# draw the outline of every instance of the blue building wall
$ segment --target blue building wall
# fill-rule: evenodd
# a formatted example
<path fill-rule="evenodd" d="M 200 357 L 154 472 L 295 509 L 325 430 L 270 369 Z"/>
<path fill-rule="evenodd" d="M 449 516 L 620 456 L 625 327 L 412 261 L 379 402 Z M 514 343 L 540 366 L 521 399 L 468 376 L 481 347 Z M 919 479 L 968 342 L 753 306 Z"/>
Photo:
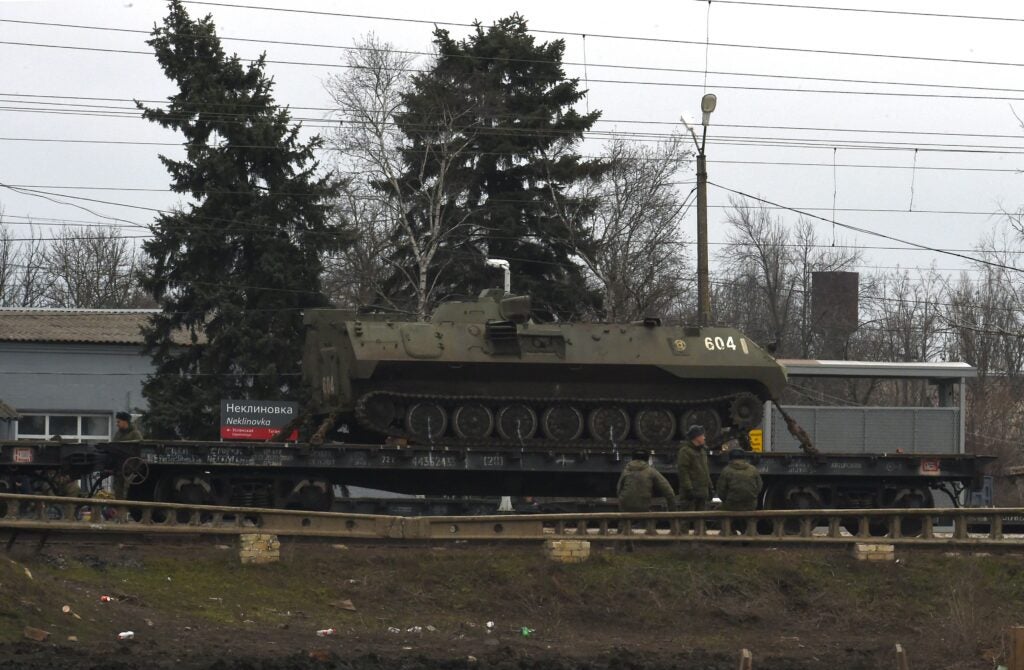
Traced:
<path fill-rule="evenodd" d="M 0 398 L 20 413 L 50 414 L 55 413 L 82 414 L 86 413 L 112 415 L 118 411 L 137 411 L 146 407 L 141 392 L 142 381 L 153 371 L 149 358 L 142 355 L 138 345 L 55 343 L 0 342 Z M 0 437 L 12 437 L 14 426 L 0 422 Z"/>

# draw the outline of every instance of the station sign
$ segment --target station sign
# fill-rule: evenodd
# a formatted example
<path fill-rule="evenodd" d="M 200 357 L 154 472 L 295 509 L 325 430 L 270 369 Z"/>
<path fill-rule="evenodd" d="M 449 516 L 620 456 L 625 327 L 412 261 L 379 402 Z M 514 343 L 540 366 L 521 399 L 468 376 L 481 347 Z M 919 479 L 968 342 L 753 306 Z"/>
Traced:
<path fill-rule="evenodd" d="M 246 400 L 222 400 L 220 415 L 220 435 L 222 439 L 235 440 L 267 440 L 273 437 L 296 417 L 300 407 L 297 402 Z M 298 440 L 297 428 L 285 439 Z"/>

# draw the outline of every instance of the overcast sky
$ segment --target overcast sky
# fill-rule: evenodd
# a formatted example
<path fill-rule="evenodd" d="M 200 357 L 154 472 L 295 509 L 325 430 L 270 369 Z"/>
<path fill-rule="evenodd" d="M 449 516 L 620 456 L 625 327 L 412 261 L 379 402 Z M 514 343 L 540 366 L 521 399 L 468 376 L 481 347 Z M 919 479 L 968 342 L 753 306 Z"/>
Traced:
<path fill-rule="evenodd" d="M 266 50 L 279 101 L 312 126 L 323 125 L 331 103 L 322 85 L 357 37 L 371 31 L 401 49 L 427 51 L 433 26 L 394 18 L 463 24 L 478 19 L 487 23 L 518 10 L 541 40 L 565 39 L 567 74 L 587 79 L 587 106 L 604 114 L 594 130 L 656 134 L 676 131 L 681 113 L 697 117 L 704 88 L 719 97 L 708 136 L 709 175 L 712 183 L 823 216 L 844 223 L 934 247 L 970 250 L 987 231 L 1009 229 L 1002 217 L 988 213 L 1024 206 L 1021 173 L 1024 135 L 1013 111 L 1024 117 L 1024 6 L 1008 2 L 816 0 L 813 5 L 997 17 L 993 20 L 791 8 L 718 1 L 634 2 L 398 2 L 394 1 L 246 0 L 246 8 L 188 2 L 193 17 L 211 12 L 226 49 L 248 60 Z M 163 101 L 173 90 L 143 40 L 166 11 L 165 3 L 149 0 L 0 2 L 0 183 L 50 192 L 50 200 L 0 187 L 4 222 L 27 234 L 26 222 L 67 221 L 148 226 L 154 212 L 125 206 L 166 209 L 177 201 L 157 153 L 174 153 L 179 137 L 137 117 L 129 100 Z M 929 251 L 870 249 L 903 245 L 818 222 L 822 242 L 868 246 L 863 272 L 894 267 L 963 268 L 968 261 Z M 727 193 L 713 186 L 709 192 L 711 242 L 724 241 Z M 601 154 L 603 138 L 589 139 L 583 153 Z M 689 211 L 686 236 L 695 238 L 695 212 Z M 453 36 L 464 36 L 470 29 L 450 24 Z M 779 215 L 794 223 L 798 215 L 780 210 Z M 369 15 L 376 18 L 331 15 L 324 12 Z M 92 213 L 52 199 L 86 206 Z M 145 235 L 142 227 L 126 234 Z"/>

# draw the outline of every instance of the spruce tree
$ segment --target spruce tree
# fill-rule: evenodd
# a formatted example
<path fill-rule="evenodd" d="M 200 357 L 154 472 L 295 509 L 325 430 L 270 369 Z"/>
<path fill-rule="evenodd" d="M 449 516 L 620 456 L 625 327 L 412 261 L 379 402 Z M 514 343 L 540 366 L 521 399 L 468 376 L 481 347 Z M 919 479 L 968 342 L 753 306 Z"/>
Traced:
<path fill-rule="evenodd" d="M 444 28 L 433 32 L 437 56 L 430 70 L 414 77 L 412 90 L 404 98 L 405 108 L 396 121 L 409 140 L 405 150 L 405 185 L 411 190 L 446 169 L 445 180 L 454 185 L 442 208 L 449 220 L 470 222 L 446 245 L 447 267 L 458 269 L 446 275 L 439 284 L 450 293 L 474 294 L 482 288 L 500 286 L 500 277 L 484 266 L 483 258 L 506 258 L 512 263 L 513 291 L 533 294 L 535 306 L 564 318 L 590 311 L 598 297 L 586 287 L 582 268 L 572 260 L 577 249 L 593 250 L 594 241 L 586 225 L 596 203 L 573 195 L 573 186 L 584 180 L 597 179 L 608 167 L 600 161 L 583 159 L 575 149 L 601 113 L 580 114 L 573 108 L 584 96 L 577 79 L 567 79 L 562 66 L 564 40 L 539 43 L 528 33 L 526 20 L 516 13 L 485 29 L 479 22 L 470 37 L 455 41 Z M 465 141 L 467 148 L 453 153 L 450 146 Z M 412 208 L 407 217 L 423 217 L 423 211 Z M 444 163 L 453 158 L 455 166 Z"/>
<path fill-rule="evenodd" d="M 152 261 L 141 282 L 162 309 L 144 330 L 146 352 L 151 356 L 155 369 L 142 388 L 149 405 L 145 423 L 153 437 L 216 438 L 220 399 L 301 399 L 302 309 L 326 305 L 320 285 L 322 255 L 344 243 L 346 237 L 328 222 L 328 207 L 337 190 L 333 182 L 317 175 L 318 165 L 314 157 L 320 138 L 302 142 L 287 110 L 276 105 L 263 56 L 247 65 L 223 50 L 210 15 L 193 21 L 178 0 L 172 0 L 162 25 L 156 26 L 149 41 L 162 68 L 179 89 L 164 107 L 146 107 L 137 102 L 145 118 L 184 135 L 184 159 L 160 156 L 171 177 L 171 190 L 189 198 L 174 211 L 159 215 L 152 227 L 153 238 L 142 245 Z"/>

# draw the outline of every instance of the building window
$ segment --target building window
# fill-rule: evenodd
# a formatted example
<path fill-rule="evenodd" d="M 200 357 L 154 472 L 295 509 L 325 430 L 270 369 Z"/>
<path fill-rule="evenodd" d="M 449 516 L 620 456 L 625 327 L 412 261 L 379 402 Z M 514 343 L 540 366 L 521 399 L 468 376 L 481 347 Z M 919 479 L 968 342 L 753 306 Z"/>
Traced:
<path fill-rule="evenodd" d="M 58 435 L 67 440 L 109 440 L 111 436 L 111 417 L 107 415 L 98 415 L 54 414 L 50 415 L 36 414 L 24 414 L 17 420 L 16 439 L 34 439 L 43 440 Z"/>

